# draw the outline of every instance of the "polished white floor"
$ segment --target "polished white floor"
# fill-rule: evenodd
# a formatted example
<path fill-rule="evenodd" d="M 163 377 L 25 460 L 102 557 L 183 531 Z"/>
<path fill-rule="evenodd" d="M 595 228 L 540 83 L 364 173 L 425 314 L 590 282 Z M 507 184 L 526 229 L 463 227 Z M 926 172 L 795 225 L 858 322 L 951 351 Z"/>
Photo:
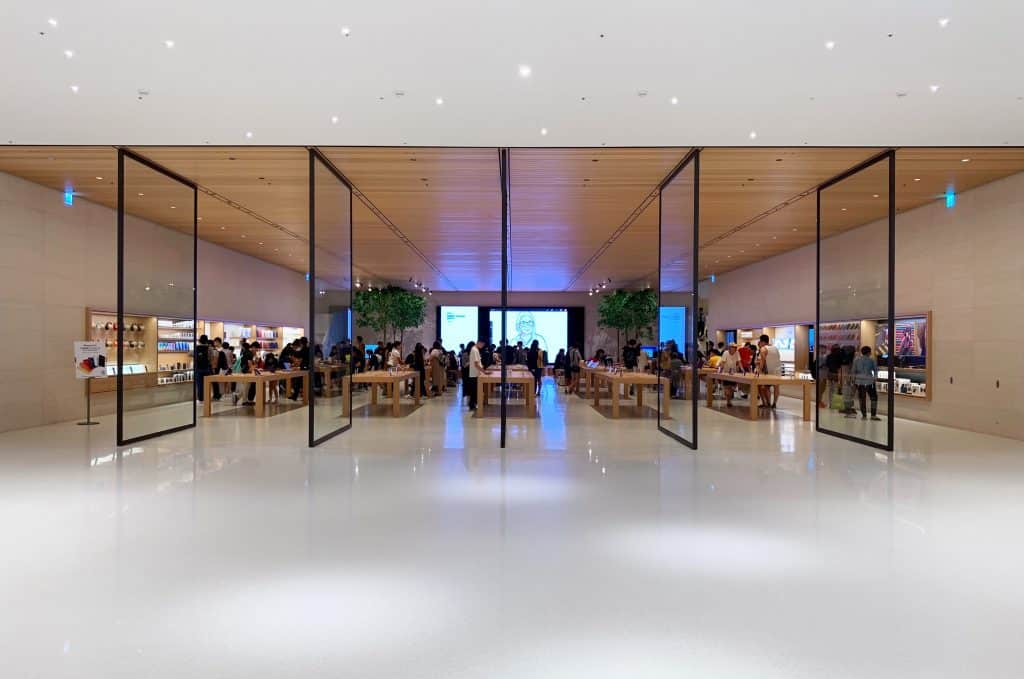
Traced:
<path fill-rule="evenodd" d="M 887 677 L 1022 677 L 1024 613 L 1024 443 L 900 421 L 895 459 L 846 441 L 814 434 L 793 400 L 755 424 L 742 412 L 700 411 L 700 452 L 694 453 L 656 431 L 654 418 L 607 419 L 581 399 L 564 397 L 548 385 L 539 421 L 512 417 L 508 449 L 497 449 L 497 418 L 472 420 L 451 396 L 433 400 L 399 420 L 357 412 L 353 430 L 312 451 L 305 447 L 307 411 L 299 407 L 260 421 L 225 410 L 191 430 L 116 452 L 111 419 L 96 427 L 61 425 L 0 435 L 0 677 L 248 677 L 582 678 L 627 677 Z"/>

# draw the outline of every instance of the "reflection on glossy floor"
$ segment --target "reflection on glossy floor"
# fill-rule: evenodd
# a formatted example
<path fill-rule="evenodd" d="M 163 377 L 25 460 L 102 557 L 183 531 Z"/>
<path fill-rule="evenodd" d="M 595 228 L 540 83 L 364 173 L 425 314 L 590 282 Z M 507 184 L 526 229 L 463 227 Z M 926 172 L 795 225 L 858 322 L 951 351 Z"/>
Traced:
<path fill-rule="evenodd" d="M 1024 444 L 903 421 L 897 427 L 899 453 L 893 465 L 870 449 L 812 433 L 794 402 L 757 424 L 701 408 L 701 452 L 695 454 L 655 431 L 653 419 L 606 420 L 582 400 L 559 395 L 548 385 L 541 420 L 512 419 L 508 450 L 496 449 L 497 419 L 472 420 L 451 396 L 429 401 L 403 419 L 356 417 L 352 431 L 312 451 L 305 448 L 307 410 L 299 408 L 265 419 L 222 416 L 199 422 L 201 427 L 114 453 L 110 420 L 97 427 L 56 426 L 0 435 L 0 512 L 3 518 L 0 632 L 5 677 L 759 677 L 1019 677 L 1024 553 L 1019 536 L 1024 520 Z"/>

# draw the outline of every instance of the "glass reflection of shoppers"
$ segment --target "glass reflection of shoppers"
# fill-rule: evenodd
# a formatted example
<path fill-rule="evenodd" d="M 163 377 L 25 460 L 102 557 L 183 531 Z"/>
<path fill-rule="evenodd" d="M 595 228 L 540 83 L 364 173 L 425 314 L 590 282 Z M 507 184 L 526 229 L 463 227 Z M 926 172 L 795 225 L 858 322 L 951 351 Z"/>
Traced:
<path fill-rule="evenodd" d="M 870 396 L 871 406 L 871 420 L 877 421 L 881 419 L 877 416 L 878 404 L 878 397 L 876 385 L 877 375 L 877 363 L 871 355 L 871 348 L 865 345 L 860 351 L 861 355 L 854 359 L 852 367 L 853 380 L 858 394 L 862 419 L 868 419 L 866 398 Z M 855 412 L 846 415 L 846 417 L 856 417 Z"/>

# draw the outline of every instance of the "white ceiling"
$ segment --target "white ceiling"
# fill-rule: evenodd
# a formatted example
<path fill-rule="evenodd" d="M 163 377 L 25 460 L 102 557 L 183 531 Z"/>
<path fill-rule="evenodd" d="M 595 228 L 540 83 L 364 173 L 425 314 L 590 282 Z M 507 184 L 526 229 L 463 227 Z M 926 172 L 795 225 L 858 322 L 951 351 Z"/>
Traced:
<path fill-rule="evenodd" d="M 690 0 L 584 0 L 327 2 L 178 1 L 174 3 L 52 0 L 46 3 L 6 2 L 0 32 L 0 144 L 240 144 L 533 146 L 746 145 L 1024 145 L 1024 40 L 1024 3 L 1007 0 L 923 1 L 861 0 L 699 2 Z M 533 67 L 529 80 L 518 77 L 519 63 Z M 151 92 L 139 102 L 138 89 Z"/>

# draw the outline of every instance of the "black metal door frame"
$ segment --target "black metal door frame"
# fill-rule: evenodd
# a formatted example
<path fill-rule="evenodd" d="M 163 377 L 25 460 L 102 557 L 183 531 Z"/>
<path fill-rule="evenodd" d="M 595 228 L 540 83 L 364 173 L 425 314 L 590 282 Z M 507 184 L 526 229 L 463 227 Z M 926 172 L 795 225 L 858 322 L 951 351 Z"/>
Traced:
<path fill-rule="evenodd" d="M 662 247 L 662 194 L 672 181 L 692 163 L 694 172 L 693 193 L 693 219 L 691 281 L 691 296 L 686 313 L 686 330 L 684 339 L 685 349 L 691 370 L 691 382 L 690 387 L 693 440 L 691 441 L 663 426 L 661 416 L 662 411 L 661 399 L 666 397 L 671 398 L 671 394 L 663 394 L 660 381 L 662 374 L 660 357 L 656 364 L 656 373 L 659 377 L 657 422 L 659 431 L 695 451 L 698 447 L 698 424 L 699 372 L 696 368 L 697 343 L 696 328 L 696 307 L 699 295 L 699 225 L 700 209 L 699 205 L 700 181 L 700 148 L 693 148 L 678 164 L 659 186 L 658 205 L 658 308 L 659 317 L 658 330 L 660 336 L 660 317 L 662 305 L 662 293 L 661 276 L 663 256 Z M 659 339 L 659 352 L 662 350 Z"/>
<path fill-rule="evenodd" d="M 354 294 L 353 282 L 354 258 L 353 239 L 354 223 L 352 210 L 353 202 L 353 187 L 344 175 L 317 148 L 309 147 L 308 152 L 309 166 L 309 269 L 308 284 L 310 358 L 308 370 L 309 389 L 308 418 L 308 447 L 315 447 L 351 429 L 352 425 L 352 390 L 349 388 L 348 422 L 338 429 L 318 438 L 315 431 L 315 404 L 316 394 L 314 389 L 316 372 L 314 349 L 316 340 L 316 244 L 316 193 L 315 170 L 318 163 L 332 174 L 348 191 L 349 203 L 348 207 L 349 225 L 349 265 L 348 276 L 350 295 L 350 311 L 353 328 L 355 319 L 353 310 Z"/>
<path fill-rule="evenodd" d="M 124 346 L 125 256 L 125 158 L 129 159 L 191 189 L 193 198 L 192 245 L 193 280 L 193 308 L 192 312 L 193 332 L 197 327 L 197 303 L 198 295 L 197 258 L 198 236 L 197 232 L 198 198 L 197 184 L 158 164 L 123 147 L 118 147 L 117 152 L 117 338 L 118 344 L 116 386 L 116 442 L 118 446 L 128 445 L 160 436 L 196 427 L 197 421 L 196 403 L 197 399 L 195 382 L 192 389 L 192 423 L 129 438 L 124 438 L 124 390 L 123 371 L 124 353 L 120 348 Z"/>
<path fill-rule="evenodd" d="M 895 257 L 896 187 L 895 149 L 889 149 L 838 175 L 819 186 L 816 192 L 816 288 L 815 344 L 819 342 L 821 318 L 821 204 L 823 191 L 845 180 L 882 162 L 888 162 L 888 286 L 887 297 L 888 309 L 887 318 L 890 335 L 890 344 L 895 332 Z M 883 444 L 836 431 L 823 428 L 821 421 L 821 408 L 815 407 L 815 428 L 817 432 L 891 452 L 894 450 L 894 351 L 890 345 L 887 362 L 888 373 L 887 386 L 887 442 Z M 816 349 L 815 360 L 821 360 Z"/>

